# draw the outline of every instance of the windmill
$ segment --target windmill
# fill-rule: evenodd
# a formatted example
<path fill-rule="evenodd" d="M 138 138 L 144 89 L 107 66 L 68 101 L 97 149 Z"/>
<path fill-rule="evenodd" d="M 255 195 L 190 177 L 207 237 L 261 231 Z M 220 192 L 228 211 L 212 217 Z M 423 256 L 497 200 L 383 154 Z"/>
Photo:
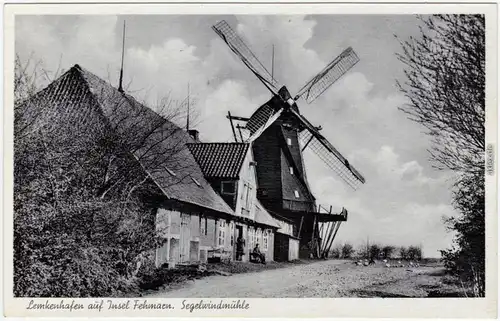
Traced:
<path fill-rule="evenodd" d="M 360 60 L 352 48 L 346 49 L 300 89 L 296 95 L 292 96 L 285 85 L 280 85 L 245 43 L 229 25 L 224 19 L 211 27 L 226 43 L 229 47 L 272 94 L 272 98 L 260 107 L 248 118 L 227 115 L 232 125 L 234 120 L 247 122 L 244 128 L 249 131 L 248 141 L 253 142 L 253 152 L 257 164 L 258 196 L 262 203 L 270 212 L 292 219 L 298 229 L 297 236 L 301 239 L 300 248 L 309 250 L 304 255 L 324 256 L 328 251 L 341 222 L 347 219 L 347 211 L 343 210 L 341 214 L 332 214 L 331 210 L 322 212 L 315 204 L 315 199 L 308 185 L 302 153 L 306 148 L 310 149 L 345 182 L 354 189 L 365 182 L 364 178 L 332 144 L 320 133 L 321 127 L 314 127 L 299 111 L 297 101 L 301 98 L 310 104 L 314 101 Z M 318 222 L 323 222 L 319 228 Z M 237 127 L 239 131 L 243 127 Z M 233 126 L 233 133 L 236 137 Z"/>

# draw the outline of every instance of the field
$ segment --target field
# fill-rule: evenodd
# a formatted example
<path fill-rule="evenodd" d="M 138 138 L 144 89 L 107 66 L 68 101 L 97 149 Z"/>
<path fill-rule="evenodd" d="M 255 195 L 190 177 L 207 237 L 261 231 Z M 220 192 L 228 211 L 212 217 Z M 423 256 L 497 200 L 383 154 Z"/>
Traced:
<path fill-rule="evenodd" d="M 266 266 L 249 263 L 234 263 L 230 265 L 211 265 L 205 273 L 206 277 L 196 277 L 180 282 L 171 283 L 156 291 L 143 294 L 147 296 L 162 297 L 268 297 L 401 297 L 456 297 L 465 296 L 465 291 L 452 277 L 446 274 L 442 265 L 434 259 L 421 262 L 418 267 L 386 267 L 383 261 L 369 266 L 357 265 L 352 260 L 325 260 L 323 261 L 301 261 L 285 263 L 270 263 Z"/>

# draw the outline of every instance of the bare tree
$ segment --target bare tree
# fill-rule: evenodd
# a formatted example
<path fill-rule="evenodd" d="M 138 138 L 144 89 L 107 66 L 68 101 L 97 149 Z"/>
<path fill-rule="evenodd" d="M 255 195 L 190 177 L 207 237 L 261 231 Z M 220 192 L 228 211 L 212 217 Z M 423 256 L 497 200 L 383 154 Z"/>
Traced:
<path fill-rule="evenodd" d="M 177 105 L 168 97 L 162 99 L 154 112 L 128 95 L 114 90 L 107 83 L 87 72 L 71 69 L 49 85 L 45 91 L 39 91 L 37 76 L 44 73 L 36 63 L 31 71 L 20 59 L 16 59 L 15 101 L 14 228 L 14 272 L 15 294 L 19 296 L 94 296 L 115 295 L 135 289 L 137 285 L 137 269 L 146 252 L 163 243 L 162 231 L 155 230 L 155 202 L 162 201 L 162 194 L 152 179 L 168 171 L 174 174 L 162 178 L 163 184 L 194 184 L 189 178 L 191 164 L 179 160 L 186 148 L 186 134 L 171 122 L 182 112 L 182 106 Z M 95 111 L 96 102 L 104 108 Z"/>
<path fill-rule="evenodd" d="M 423 23 L 420 38 L 411 38 L 401 43 L 403 52 L 397 55 L 399 59 L 405 66 L 406 82 L 397 84 L 411 103 L 401 108 L 410 118 L 426 127 L 434 143 L 431 156 L 435 166 L 440 169 L 446 168 L 463 172 L 479 172 L 483 171 L 485 145 L 484 141 L 485 133 L 485 21 L 483 15 L 437 15 L 429 18 L 420 18 Z"/>
<path fill-rule="evenodd" d="M 431 157 L 434 166 L 439 169 L 449 169 L 455 171 L 458 175 L 454 188 L 453 206 L 461 213 L 461 217 L 448 220 L 448 227 L 456 233 L 455 247 L 442 252 L 443 258 L 449 268 L 467 281 L 472 283 L 478 296 L 484 296 L 484 255 L 485 251 L 484 200 L 484 191 L 485 113 L 485 17 L 481 15 L 436 15 L 426 18 L 421 18 L 423 25 L 420 36 L 402 42 L 403 53 L 398 55 L 399 60 L 405 64 L 406 81 L 397 85 L 410 101 L 408 105 L 401 108 L 410 118 L 426 127 L 433 142 Z"/>

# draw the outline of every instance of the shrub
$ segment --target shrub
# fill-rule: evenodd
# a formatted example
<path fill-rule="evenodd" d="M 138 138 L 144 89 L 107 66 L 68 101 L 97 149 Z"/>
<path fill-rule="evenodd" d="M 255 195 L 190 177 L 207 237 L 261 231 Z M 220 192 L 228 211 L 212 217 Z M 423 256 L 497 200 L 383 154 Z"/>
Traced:
<path fill-rule="evenodd" d="M 380 257 L 381 251 L 381 247 L 377 244 L 371 244 L 369 248 L 369 258 L 374 260 L 375 259 L 379 259 Z"/>
<path fill-rule="evenodd" d="M 384 259 L 390 259 L 392 256 L 395 250 L 395 247 L 391 245 L 387 245 L 382 248 L 382 251 Z"/>
<path fill-rule="evenodd" d="M 342 246 L 341 251 L 341 257 L 345 259 L 347 259 L 351 258 L 354 253 L 355 252 L 353 247 L 352 244 L 348 243 L 344 243 Z"/>
<path fill-rule="evenodd" d="M 422 252 L 420 247 L 418 246 L 410 246 L 407 251 L 407 256 L 409 260 L 421 260 L 422 258 Z"/>
<path fill-rule="evenodd" d="M 341 249 L 338 245 L 334 247 L 330 250 L 329 256 L 332 258 L 333 258 L 337 259 L 341 257 L 342 251 L 341 253 Z"/>
<path fill-rule="evenodd" d="M 409 259 L 408 258 L 408 249 L 405 247 L 403 246 L 399 248 L 399 255 L 400 259 L 405 260 Z"/>

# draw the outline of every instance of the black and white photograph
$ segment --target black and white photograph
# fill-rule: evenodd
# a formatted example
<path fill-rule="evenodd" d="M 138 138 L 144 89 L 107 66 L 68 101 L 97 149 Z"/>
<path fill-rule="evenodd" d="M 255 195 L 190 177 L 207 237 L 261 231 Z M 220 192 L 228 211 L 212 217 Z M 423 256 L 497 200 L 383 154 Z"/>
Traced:
<path fill-rule="evenodd" d="M 268 14 L 168 14 L 15 14 L 13 56 L 11 85 L 13 89 L 12 110 L 12 294 L 16 298 L 140 298 L 142 303 L 165 298 L 236 298 L 435 298 L 481 299 L 488 291 L 486 260 L 496 264 L 497 256 L 486 257 L 487 181 L 496 177 L 496 137 L 486 138 L 487 125 L 496 130 L 496 106 L 486 102 L 488 47 L 485 13 L 364 14 L 360 13 Z M 496 196 L 490 193 L 488 202 L 496 207 Z"/>

